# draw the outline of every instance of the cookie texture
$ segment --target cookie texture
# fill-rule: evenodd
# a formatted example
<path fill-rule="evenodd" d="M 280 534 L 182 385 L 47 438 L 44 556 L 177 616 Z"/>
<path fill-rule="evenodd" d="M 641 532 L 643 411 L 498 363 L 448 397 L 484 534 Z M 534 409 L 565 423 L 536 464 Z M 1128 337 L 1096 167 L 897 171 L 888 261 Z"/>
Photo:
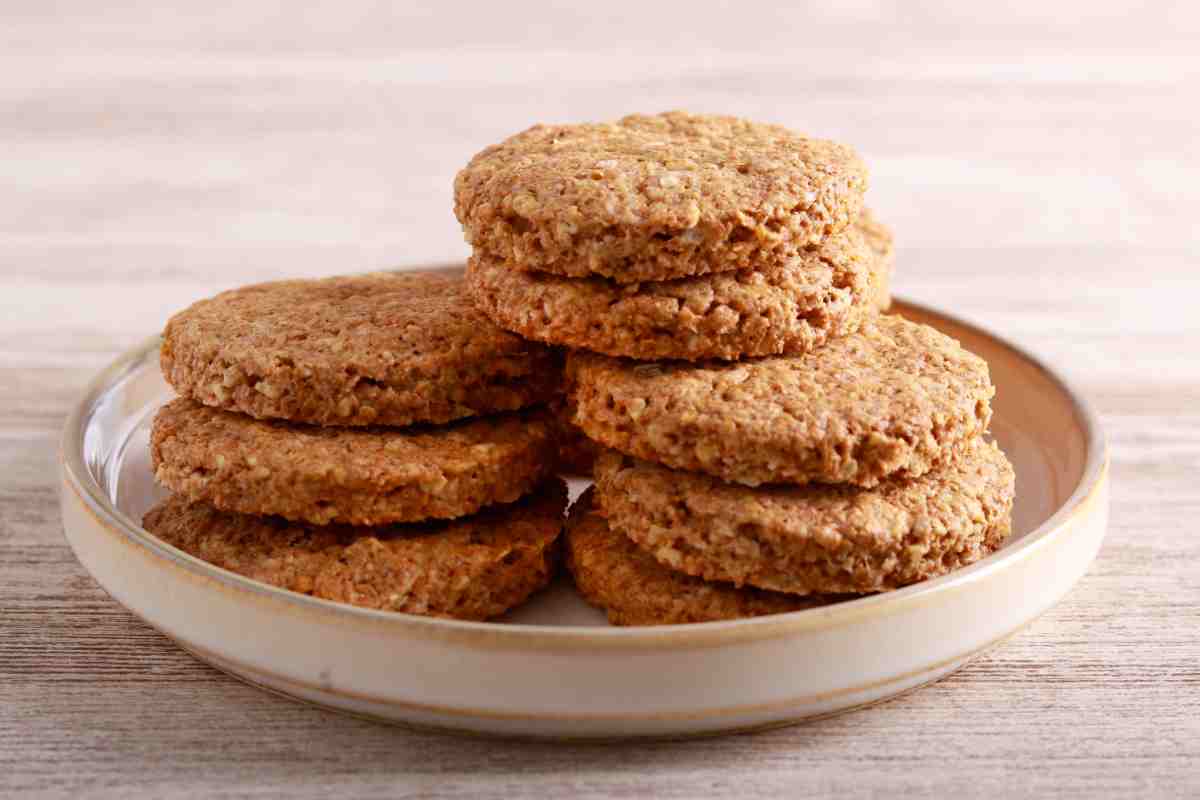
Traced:
<path fill-rule="evenodd" d="M 615 625 L 669 625 L 733 619 L 794 611 L 834 602 L 836 598 L 803 597 L 703 580 L 665 567 L 622 534 L 612 530 L 594 503 L 594 489 L 589 489 L 572 505 L 565 532 L 566 562 L 577 587 L 588 602 L 606 611 L 609 621 Z"/>
<path fill-rule="evenodd" d="M 891 285 L 895 266 L 894 239 L 890 228 L 880 222 L 869 209 L 865 209 L 855 224 L 855 228 L 859 231 L 873 254 L 873 303 L 879 311 L 887 311 L 892 305 Z"/>
<path fill-rule="evenodd" d="M 839 143 L 806 137 L 783 127 L 729 117 L 672 113 L 628 116 L 616 122 L 535 126 L 477 154 L 454 180 L 455 211 L 470 245 L 493 259 L 529 269 L 576 277 L 599 275 L 627 283 L 786 264 L 801 250 L 843 230 L 859 215 L 867 182 L 866 166 L 852 149 Z"/>
<path fill-rule="evenodd" d="M 985 362 L 933 328 L 887 314 L 866 322 L 858 333 L 832 340 L 818 350 L 799 356 L 778 356 L 736 363 L 635 362 L 579 352 L 569 355 L 567 377 L 575 409 L 574 421 L 592 439 L 622 452 L 679 469 L 703 472 L 741 484 L 828 482 L 873 486 L 888 476 L 917 477 L 987 429 L 993 389 Z"/>
<path fill-rule="evenodd" d="M 549 582 L 557 567 L 567 487 L 557 478 L 517 504 L 492 507 L 472 516 L 447 522 L 369 527 L 335 525 L 321 526 L 221 511 L 208 504 L 173 495 L 146 513 L 143 524 L 146 530 L 170 544 L 216 566 L 283 589 L 356 606 L 430 616 L 482 620 L 497 616 L 521 603 Z"/>
<path fill-rule="evenodd" d="M 553 406 L 557 428 L 558 470 L 559 474 L 591 478 L 595 457 L 602 448 L 590 439 L 572 422 L 574 410 L 565 402 L 559 402 Z"/>
<path fill-rule="evenodd" d="M 489 504 L 512 502 L 535 487 L 554 467 L 556 442 L 553 418 L 545 410 L 529 410 L 472 419 L 441 427 L 423 426 L 404 429 L 374 428 L 323 428 L 276 421 L 263 421 L 202 405 L 181 397 L 161 408 L 154 421 L 151 436 L 152 463 L 159 483 L 191 500 L 207 502 L 220 509 L 251 514 L 272 514 L 318 524 L 338 522 L 364 526 L 468 515 Z"/>
<path fill-rule="evenodd" d="M 405 425 L 420 422 L 440 423 L 478 414 L 518 409 L 548 399 L 555 393 L 560 376 L 559 363 L 548 349 L 498 328 L 471 304 L 460 277 L 431 273 L 380 274 L 319 279 L 281 281 L 239 288 L 196 303 L 170 319 L 163 334 L 160 363 L 166 380 L 180 393 L 206 405 L 234 410 L 259 418 L 275 418 L 330 426 Z"/>
<path fill-rule="evenodd" d="M 855 332 L 877 305 L 876 256 L 861 233 L 854 229 L 826 240 L 821 246 L 800 252 L 785 263 L 764 269 L 717 273 L 667 281 L 621 284 L 602 277 L 570 278 L 542 272 L 522 271 L 478 252 L 468 261 L 467 284 L 477 306 L 499 326 L 542 342 L 639 359 L 726 359 L 811 351 L 835 337 Z"/>
<path fill-rule="evenodd" d="M 595 471 L 597 499 L 610 524 L 665 566 L 694 576 L 794 594 L 869 593 L 897 588 L 946 573 L 976 561 L 999 548 L 1010 532 L 1014 484 L 1013 469 L 997 446 L 978 439 L 964 445 L 956 457 L 918 478 L 889 481 L 870 490 L 843 485 L 779 486 L 752 488 L 726 483 L 705 475 L 674 470 L 610 451 L 600 454 Z"/>

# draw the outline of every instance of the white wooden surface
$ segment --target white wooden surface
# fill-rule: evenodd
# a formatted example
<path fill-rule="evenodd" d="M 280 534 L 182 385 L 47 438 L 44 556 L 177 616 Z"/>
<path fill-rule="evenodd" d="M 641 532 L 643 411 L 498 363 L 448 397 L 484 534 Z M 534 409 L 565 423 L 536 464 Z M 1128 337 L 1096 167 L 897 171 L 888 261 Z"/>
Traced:
<path fill-rule="evenodd" d="M 958 3 L 749 4 L 398 4 L 172 3 L 66 4 L 16 1 L 0 3 L 0 794 L 147 796 L 394 795 L 446 797 L 689 796 L 811 792 L 847 796 L 1195 796 L 1200 793 L 1200 382 L 1197 239 L 1200 123 L 1200 15 L 1192 4 Z M 898 291 L 991 326 L 1066 368 L 1102 410 L 1113 452 L 1114 506 L 1109 540 L 1091 573 L 1063 604 L 1004 646 L 945 682 L 875 709 L 774 733 L 688 743 L 609 747 L 535 746 L 415 734 L 329 714 L 252 690 L 194 661 L 111 602 L 73 560 L 61 536 L 54 488 L 56 439 L 66 411 L 91 373 L 190 301 L 231 285 L 281 276 L 317 275 L 459 257 L 466 251 L 450 209 L 451 175 L 478 148 L 536 121 L 595 119 L 674 107 L 734 113 L 788 124 L 856 144 L 873 164 L 872 203 L 900 238 Z"/>

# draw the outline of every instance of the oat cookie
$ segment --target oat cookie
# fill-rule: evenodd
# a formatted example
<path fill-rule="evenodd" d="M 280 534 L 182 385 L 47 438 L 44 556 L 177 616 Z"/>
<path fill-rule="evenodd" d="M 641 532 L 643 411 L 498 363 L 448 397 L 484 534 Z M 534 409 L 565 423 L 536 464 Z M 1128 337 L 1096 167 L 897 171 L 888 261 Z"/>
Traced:
<path fill-rule="evenodd" d="M 528 410 L 466 420 L 444 426 L 420 426 L 409 428 L 326 428 L 255 419 L 179 398 L 163 407 L 155 418 L 151 436 L 152 460 L 158 482 L 189 499 L 208 502 L 220 509 L 252 514 L 273 514 L 317 524 L 336 522 L 364 525 L 464 516 L 492 503 L 512 502 L 535 487 L 555 466 L 555 433 L 553 420 L 545 410 Z"/>
<path fill-rule="evenodd" d="M 560 375 L 556 359 L 549 350 L 498 328 L 469 302 L 460 276 L 431 273 L 381 274 L 283 281 L 238 288 L 199 302 L 170 318 L 163 336 L 160 365 L 167 380 L 177 391 L 207 405 L 239 411 L 252 416 L 338 426 L 406 425 L 418 422 L 439 423 L 479 414 L 516 409 L 547 400 L 555 392 Z"/>
<path fill-rule="evenodd" d="M 666 568 L 622 534 L 612 530 L 594 504 L 593 489 L 589 489 L 572 505 L 565 532 L 566 562 L 578 589 L 589 602 L 605 611 L 613 625 L 659 625 L 694 623 L 789 612 L 834 602 L 834 598 L 805 598 L 747 587 L 739 588 L 728 583 L 710 582 Z"/>
<path fill-rule="evenodd" d="M 364 607 L 422 615 L 477 620 L 492 618 L 522 603 L 551 579 L 558 561 L 558 542 L 566 500 L 566 486 L 557 478 L 516 504 L 492 507 L 472 516 L 451 521 L 375 527 L 325 526 L 219 511 L 210 505 L 173 495 L 146 514 L 143 525 L 152 534 L 196 557 L 249 578 L 303 594 Z"/>
<path fill-rule="evenodd" d="M 576 277 L 600 275 L 625 283 L 786 264 L 799 251 L 847 228 L 860 212 L 867 181 L 866 167 L 850 147 L 829 141 L 809 138 L 777 125 L 755 123 L 731 117 L 670 112 L 653 116 L 632 115 L 613 123 L 536 126 L 478 153 L 454 180 L 455 212 L 472 246 L 492 258 L 529 269 Z"/>
<path fill-rule="evenodd" d="M 639 359 L 727 359 L 814 350 L 829 339 L 855 332 L 865 318 L 875 313 L 877 256 L 857 229 L 830 238 L 817 248 L 801 251 L 788 262 L 765 269 L 718 273 L 666 281 L 620 284 L 602 277 L 570 278 L 542 272 L 521 271 L 477 252 L 468 262 L 467 283 L 476 305 L 501 327 L 539 341 Z"/>
<path fill-rule="evenodd" d="M 991 412 L 989 402 L 994 392 L 985 362 L 933 328 L 886 314 L 866 323 L 858 333 L 833 340 L 817 350 L 801 356 L 772 357 L 736 363 L 633 362 L 574 351 L 568 359 L 568 381 L 576 411 L 574 420 L 590 438 L 623 452 L 679 469 L 704 472 L 742 484 L 826 482 L 872 486 L 888 475 L 917 477 L 987 428 Z"/>
<path fill-rule="evenodd" d="M 977 439 L 962 446 L 962 452 L 919 478 L 890 480 L 872 489 L 828 485 L 749 487 L 726 483 L 706 475 L 675 470 L 610 451 L 600 454 L 595 468 L 597 499 L 610 524 L 667 567 L 704 578 L 798 594 L 865 593 L 893 589 L 946 573 L 974 562 L 999 548 L 1010 532 L 1015 473 L 997 446 Z"/>

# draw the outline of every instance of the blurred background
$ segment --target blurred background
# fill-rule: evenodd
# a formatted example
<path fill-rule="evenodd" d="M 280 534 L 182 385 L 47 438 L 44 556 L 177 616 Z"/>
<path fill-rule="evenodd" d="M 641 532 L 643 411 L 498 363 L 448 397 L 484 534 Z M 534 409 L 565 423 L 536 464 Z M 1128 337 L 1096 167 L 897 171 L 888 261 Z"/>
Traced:
<path fill-rule="evenodd" d="M 169 312 L 219 288 L 273 277 L 326 274 L 460 259 L 467 251 L 451 207 L 451 178 L 479 148 L 537 122 L 597 120 L 674 108 L 748 116 L 852 143 L 873 168 L 869 201 L 896 232 L 899 249 L 897 290 L 1041 343 L 1059 321 L 1045 312 L 1050 294 L 1096 334 L 1145 325 L 1159 308 L 1141 293 L 1197 295 L 1191 270 L 1154 270 L 1157 261 L 1194 263 L 1200 129 L 1200 15 L 1194 4 L 877 2 L 807 4 L 730 2 L 364 3 L 303 4 L 249 0 L 233 4 L 8 2 L 0 13 L 0 306 L 12 333 L 54 337 L 43 348 L 95 367 L 160 326 Z M 35 323 L 49 313 L 62 321 L 51 334 Z M 1096 339 L 1091 356 L 1121 343 Z"/>

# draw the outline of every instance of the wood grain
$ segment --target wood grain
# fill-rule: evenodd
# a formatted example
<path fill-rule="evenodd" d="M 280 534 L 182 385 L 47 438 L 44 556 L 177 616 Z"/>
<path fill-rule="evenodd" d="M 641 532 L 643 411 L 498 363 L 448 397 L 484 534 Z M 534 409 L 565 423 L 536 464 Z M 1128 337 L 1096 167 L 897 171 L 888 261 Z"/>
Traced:
<path fill-rule="evenodd" d="M 682 797 L 798 793 L 875 797 L 1192 797 L 1200 794 L 1200 481 L 1200 273 L 1197 269 L 1200 14 L 1192 4 L 893 4 L 866 2 L 840 7 L 606 3 L 594 7 L 440 4 L 297 6 L 254 0 L 225 7 L 141 2 L 62 8 L 48 2 L 5 5 L 0 42 L 0 795 L 187 796 Z M 66 412 L 94 370 L 159 327 L 171 311 L 223 287 L 279 276 L 316 275 L 458 258 L 466 252 L 449 205 L 451 175 L 477 149 L 535 121 L 593 119 L 672 106 L 770 119 L 856 144 L 873 165 L 872 204 L 900 237 L 898 291 L 1000 331 L 1070 372 L 1102 412 L 1114 456 L 1111 533 L 1093 570 L 1058 608 L 949 680 L 868 711 L 762 735 L 628 747 L 533 746 L 409 733 L 312 709 L 244 686 L 193 660 L 111 602 L 77 564 L 62 539 L 55 490 L 55 443 Z"/>

